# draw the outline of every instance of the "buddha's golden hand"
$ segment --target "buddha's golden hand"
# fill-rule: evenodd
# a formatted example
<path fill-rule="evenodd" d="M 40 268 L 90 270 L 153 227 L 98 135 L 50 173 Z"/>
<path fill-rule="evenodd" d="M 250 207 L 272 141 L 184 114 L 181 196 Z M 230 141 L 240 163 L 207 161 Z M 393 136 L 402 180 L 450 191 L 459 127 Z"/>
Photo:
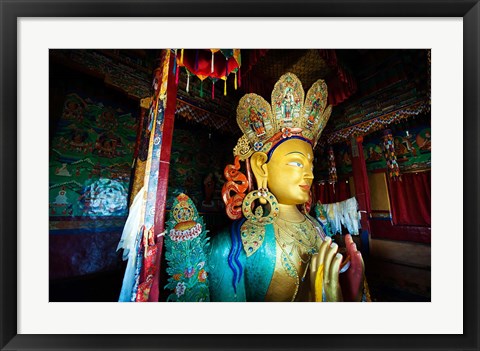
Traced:
<path fill-rule="evenodd" d="M 338 252 L 338 245 L 332 242 L 331 238 L 327 237 L 320 246 L 319 253 L 313 256 L 312 261 L 311 279 L 313 283 L 312 287 L 315 292 L 315 301 L 322 301 L 322 289 L 325 294 L 326 301 L 361 301 L 363 290 L 363 286 L 364 266 L 361 254 L 357 249 L 355 244 L 352 239 L 351 235 L 345 235 L 346 253 L 345 265 L 350 264 L 344 273 L 340 273 L 340 268 L 342 265 L 343 255 Z"/>

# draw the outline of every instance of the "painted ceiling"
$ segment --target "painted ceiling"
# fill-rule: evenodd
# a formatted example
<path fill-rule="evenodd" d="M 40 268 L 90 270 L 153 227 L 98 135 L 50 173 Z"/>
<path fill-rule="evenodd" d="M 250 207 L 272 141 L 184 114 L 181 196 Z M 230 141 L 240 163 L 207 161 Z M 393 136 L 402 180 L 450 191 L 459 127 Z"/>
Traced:
<path fill-rule="evenodd" d="M 241 85 L 234 91 L 233 77 L 227 81 L 227 95 L 223 96 L 221 85 L 217 81 L 215 99 L 207 93 L 201 98 L 199 94 L 199 80 L 191 80 L 189 93 L 185 92 L 186 82 L 186 74 L 181 74 L 178 92 L 179 100 L 194 106 L 199 106 L 202 110 L 211 112 L 214 116 L 204 116 L 203 123 L 218 130 L 238 135 L 239 131 L 235 122 L 235 113 L 238 100 L 246 93 L 255 92 L 270 102 L 270 95 L 274 85 L 280 76 L 288 71 L 298 75 L 306 91 L 317 79 L 325 79 L 329 88 L 329 103 L 334 106 L 332 115 L 322 136 L 321 143 L 332 143 L 341 142 L 358 135 L 365 135 L 407 118 L 429 112 L 430 104 L 430 58 L 428 50 L 370 50 L 350 49 L 336 50 L 310 49 L 300 50 L 281 49 L 257 50 L 242 50 Z M 211 82 L 204 82 L 203 91 L 211 92 Z"/>
<path fill-rule="evenodd" d="M 207 79 L 202 83 L 195 76 L 191 76 L 187 93 L 187 71 L 180 69 L 177 98 L 177 117 L 204 125 L 210 129 L 239 137 L 240 131 L 235 122 L 235 112 L 239 99 L 246 93 L 253 92 L 263 96 L 268 102 L 275 83 L 282 74 L 289 72 L 296 74 L 302 82 L 305 92 L 317 79 L 325 79 L 329 88 L 329 103 L 334 106 L 332 115 L 322 136 L 321 143 L 332 143 L 344 141 L 356 135 L 370 133 L 396 121 L 418 114 L 429 112 L 430 98 L 430 55 L 428 50 L 386 49 L 242 49 L 240 79 L 236 90 L 232 73 L 227 79 L 225 96 L 223 81 L 217 81 L 214 87 L 212 81 Z M 51 50 L 51 58 L 57 63 L 65 64 L 103 76 L 105 83 L 123 91 L 131 97 L 137 99 L 148 96 L 151 85 L 151 73 L 155 67 L 159 50 Z"/>

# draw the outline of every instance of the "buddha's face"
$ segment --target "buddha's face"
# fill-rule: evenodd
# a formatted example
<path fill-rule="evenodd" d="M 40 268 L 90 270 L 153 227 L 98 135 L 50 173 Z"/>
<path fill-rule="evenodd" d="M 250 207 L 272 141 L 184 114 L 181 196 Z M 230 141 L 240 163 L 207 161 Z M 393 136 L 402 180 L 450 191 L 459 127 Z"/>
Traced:
<path fill-rule="evenodd" d="M 310 188 L 313 181 L 313 151 L 311 145 L 303 140 L 295 139 L 290 139 L 279 145 L 273 153 L 267 165 L 268 171 L 268 188 L 276 197 L 279 203 L 289 205 L 303 204 L 308 201 Z"/>

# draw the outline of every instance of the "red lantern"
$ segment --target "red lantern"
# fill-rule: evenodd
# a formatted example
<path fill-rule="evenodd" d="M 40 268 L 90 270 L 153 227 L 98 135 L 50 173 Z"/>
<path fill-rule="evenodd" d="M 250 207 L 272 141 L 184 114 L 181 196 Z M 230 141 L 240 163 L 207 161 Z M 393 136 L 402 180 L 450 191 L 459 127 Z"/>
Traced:
<path fill-rule="evenodd" d="M 227 81 L 228 77 L 232 72 L 235 76 L 234 86 L 235 90 L 240 84 L 240 80 L 237 81 L 241 64 L 241 60 L 240 49 L 176 49 L 176 59 L 174 69 L 178 81 L 179 71 L 181 67 L 185 67 L 187 74 L 187 86 L 189 86 L 190 75 L 196 75 L 201 81 L 200 96 L 203 97 L 203 81 L 207 78 L 212 79 L 212 100 L 214 97 L 214 84 L 219 79 L 224 80 L 224 95 L 227 95 Z"/>

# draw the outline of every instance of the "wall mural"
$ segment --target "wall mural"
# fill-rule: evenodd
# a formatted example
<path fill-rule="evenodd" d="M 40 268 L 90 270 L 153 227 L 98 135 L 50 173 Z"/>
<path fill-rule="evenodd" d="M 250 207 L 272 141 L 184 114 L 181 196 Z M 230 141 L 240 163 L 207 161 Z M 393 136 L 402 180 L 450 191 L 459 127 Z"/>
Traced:
<path fill-rule="evenodd" d="M 346 143 L 341 143 L 339 144 L 334 144 L 333 146 L 335 161 L 336 168 L 338 176 L 349 175 L 352 171 L 352 164 L 349 145 Z M 316 181 L 328 180 L 328 153 L 329 145 L 318 146 L 315 151 L 316 157 L 316 161 L 314 171 L 315 182 Z"/>
<path fill-rule="evenodd" d="M 336 163 L 337 167 L 337 172 L 342 175 L 350 174 L 352 171 L 352 166 L 351 153 L 350 146 L 345 143 L 337 145 L 334 146 Z"/>
<path fill-rule="evenodd" d="M 115 108 L 87 99 L 83 99 L 75 94 L 69 94 L 66 99 L 57 132 L 50 145 L 49 211 L 50 217 L 66 216 L 71 217 L 111 217 L 127 215 L 127 201 L 130 177 L 130 172 L 136 135 L 136 120 L 130 113 L 126 113 L 119 108 Z"/>
<path fill-rule="evenodd" d="M 407 171 L 422 170 L 431 168 L 431 130 L 430 126 L 424 125 L 417 125 L 408 128 L 404 127 L 398 129 L 393 132 L 394 147 L 398 165 L 401 171 Z M 380 135 L 375 134 L 371 136 L 366 137 L 364 141 L 364 152 L 367 168 L 370 171 L 378 169 L 383 169 L 386 167 L 385 160 L 383 156 L 382 145 L 382 140 Z"/>
<path fill-rule="evenodd" d="M 200 212 L 222 212 L 224 205 L 221 196 L 221 191 L 224 181 L 223 170 L 227 163 L 231 163 L 233 159 L 230 150 L 233 148 L 226 147 L 224 142 L 208 133 L 196 132 L 184 129 L 175 129 L 173 136 L 170 164 L 170 169 L 167 200 L 167 208 L 170 209 L 176 196 L 182 193 L 187 194 L 197 207 Z"/>
<path fill-rule="evenodd" d="M 430 123 L 425 121 L 414 122 L 407 124 L 396 124 L 393 132 L 395 152 L 401 172 L 430 169 L 431 167 L 431 132 Z M 382 145 L 382 136 L 383 130 L 364 137 L 363 145 L 364 155 L 366 162 L 367 170 L 372 171 L 382 169 L 386 169 L 386 162 L 383 154 Z M 337 172 L 339 176 L 351 174 L 352 170 L 351 161 L 350 148 L 345 141 L 344 143 L 333 144 Z M 316 150 L 315 179 L 319 181 L 328 179 L 328 150 L 329 144 L 318 146 Z"/>

